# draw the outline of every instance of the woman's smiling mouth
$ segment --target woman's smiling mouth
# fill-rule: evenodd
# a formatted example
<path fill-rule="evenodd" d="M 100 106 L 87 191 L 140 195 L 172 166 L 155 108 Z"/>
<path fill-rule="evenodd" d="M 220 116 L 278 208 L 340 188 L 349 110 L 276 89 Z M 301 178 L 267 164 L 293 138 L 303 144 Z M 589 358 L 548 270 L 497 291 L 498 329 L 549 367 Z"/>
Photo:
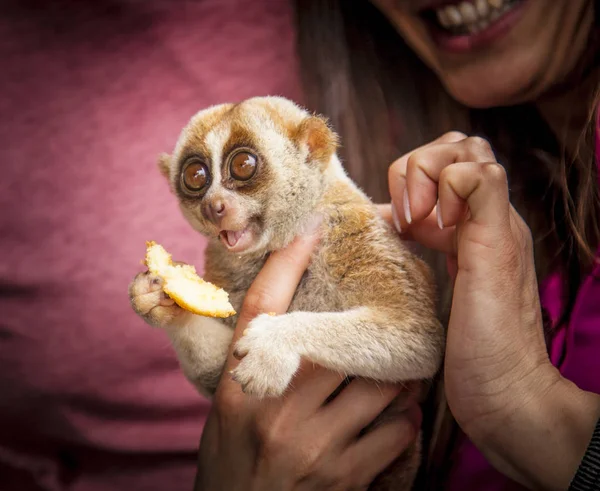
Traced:
<path fill-rule="evenodd" d="M 509 31 L 519 18 L 525 0 L 474 0 L 454 3 L 447 3 L 435 8 L 429 8 L 421 11 L 421 16 L 428 26 L 434 40 L 438 46 L 446 50 L 458 52 L 465 51 L 486 45 L 496 40 Z"/>

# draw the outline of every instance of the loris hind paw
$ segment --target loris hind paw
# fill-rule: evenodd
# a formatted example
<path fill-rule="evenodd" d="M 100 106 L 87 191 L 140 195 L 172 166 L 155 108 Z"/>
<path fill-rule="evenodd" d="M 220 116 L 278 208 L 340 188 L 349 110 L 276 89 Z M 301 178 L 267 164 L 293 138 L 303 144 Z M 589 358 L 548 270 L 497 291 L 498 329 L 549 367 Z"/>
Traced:
<path fill-rule="evenodd" d="M 177 304 L 162 291 L 162 280 L 158 277 L 146 271 L 136 275 L 129 287 L 129 295 L 132 307 L 136 313 L 152 326 L 163 328 L 168 327 L 178 315 L 184 311 Z"/>
<path fill-rule="evenodd" d="M 254 319 L 236 344 L 234 354 L 237 359 L 242 358 L 239 364 L 232 372 L 232 378 L 241 384 L 243 391 L 258 398 L 271 397 L 277 397 L 283 394 L 289 385 L 300 364 L 300 355 L 294 351 L 289 339 L 287 339 L 287 315 L 275 317 L 264 314 Z"/>

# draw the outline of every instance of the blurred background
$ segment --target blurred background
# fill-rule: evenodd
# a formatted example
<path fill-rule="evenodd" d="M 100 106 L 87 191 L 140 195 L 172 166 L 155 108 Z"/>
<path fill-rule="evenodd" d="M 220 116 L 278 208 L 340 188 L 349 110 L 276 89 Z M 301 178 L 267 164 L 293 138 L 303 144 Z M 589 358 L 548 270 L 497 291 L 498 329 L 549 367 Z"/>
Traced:
<path fill-rule="evenodd" d="M 159 153 L 171 151 L 181 129 L 196 111 L 213 104 L 269 93 L 299 99 L 292 7 L 289 2 L 228 0 L 104 0 L 85 2 L 73 0 L 3 0 L 0 5 L 0 490 L 189 490 L 194 479 L 196 450 L 209 405 L 183 377 L 166 335 L 145 325 L 130 309 L 126 287 L 140 269 L 146 240 L 157 240 L 179 257 L 202 268 L 203 239 L 186 224 L 156 164 Z"/>

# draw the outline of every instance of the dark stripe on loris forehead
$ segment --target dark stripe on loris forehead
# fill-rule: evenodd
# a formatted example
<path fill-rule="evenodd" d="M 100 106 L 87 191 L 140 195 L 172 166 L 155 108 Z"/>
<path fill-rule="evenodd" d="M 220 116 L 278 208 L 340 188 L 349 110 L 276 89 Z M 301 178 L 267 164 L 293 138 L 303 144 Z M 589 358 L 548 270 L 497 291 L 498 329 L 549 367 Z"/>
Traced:
<path fill-rule="evenodd" d="M 206 143 L 206 136 L 213 130 L 219 126 L 226 124 L 236 106 L 232 104 L 226 104 L 214 109 L 200 118 L 195 119 L 191 125 L 187 128 L 187 136 L 185 144 L 181 154 L 183 156 L 179 161 L 184 161 L 184 157 L 188 157 L 191 155 L 197 155 L 203 158 L 208 165 L 210 162 L 211 150 Z"/>
<path fill-rule="evenodd" d="M 238 105 L 230 104 L 225 104 L 214 109 L 194 123 L 194 128 L 199 135 L 204 139 L 208 133 L 217 126 L 223 123 L 224 120 L 230 119 L 235 110 Z"/>
<path fill-rule="evenodd" d="M 190 157 L 198 157 L 206 163 L 210 167 L 212 163 L 212 152 L 206 142 L 207 135 L 220 126 L 226 124 L 227 117 L 232 111 L 233 105 L 224 105 L 223 107 L 216 109 L 203 117 L 195 120 L 188 126 L 185 143 L 180 153 L 179 166 L 180 171 L 182 166 Z"/>

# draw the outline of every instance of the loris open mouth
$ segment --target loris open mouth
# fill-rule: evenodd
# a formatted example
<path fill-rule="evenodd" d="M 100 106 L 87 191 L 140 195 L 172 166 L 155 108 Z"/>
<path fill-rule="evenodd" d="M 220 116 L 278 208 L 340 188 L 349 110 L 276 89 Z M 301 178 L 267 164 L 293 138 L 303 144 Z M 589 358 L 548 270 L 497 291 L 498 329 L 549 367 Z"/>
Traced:
<path fill-rule="evenodd" d="M 254 243 L 254 234 L 248 225 L 247 227 L 242 230 L 237 231 L 229 230 L 223 230 L 219 233 L 219 237 L 224 246 L 230 251 L 235 252 L 240 252 L 249 248 Z"/>

